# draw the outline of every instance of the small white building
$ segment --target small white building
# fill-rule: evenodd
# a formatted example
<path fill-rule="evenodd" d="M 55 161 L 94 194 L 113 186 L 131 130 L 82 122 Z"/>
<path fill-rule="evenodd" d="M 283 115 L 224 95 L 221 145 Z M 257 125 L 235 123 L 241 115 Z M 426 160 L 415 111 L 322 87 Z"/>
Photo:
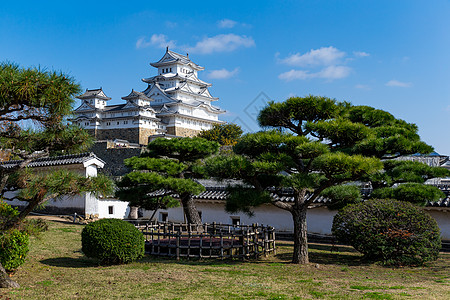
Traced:
<path fill-rule="evenodd" d="M 60 199 L 51 199 L 45 206 L 44 211 L 49 213 L 64 214 L 97 215 L 101 218 L 127 218 L 129 209 L 127 202 L 123 202 L 116 199 L 100 199 L 89 193 L 73 196 L 66 196 Z M 68 155 L 36 159 L 27 166 L 38 172 L 48 172 L 53 170 L 62 168 L 87 177 L 95 177 L 99 168 L 103 168 L 104 162 L 92 153 L 85 153 L 74 155 Z M 7 192 L 5 195 L 6 202 L 14 206 L 25 207 L 27 203 L 13 198 L 17 192 Z M 20 161 L 7 161 L 0 163 L 0 167 L 8 169 L 17 165 Z M 14 199 L 10 201 L 7 199 Z"/>

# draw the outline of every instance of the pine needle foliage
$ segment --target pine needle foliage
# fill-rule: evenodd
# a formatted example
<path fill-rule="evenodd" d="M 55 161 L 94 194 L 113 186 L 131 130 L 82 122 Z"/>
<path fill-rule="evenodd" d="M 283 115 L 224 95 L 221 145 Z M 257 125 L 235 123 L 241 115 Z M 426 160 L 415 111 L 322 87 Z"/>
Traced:
<path fill-rule="evenodd" d="M 130 167 L 133 171 L 125 175 L 118 184 L 119 190 L 115 193 L 122 201 L 129 201 L 131 206 L 136 206 L 154 210 L 171 207 L 178 206 L 179 202 L 174 197 L 179 197 L 183 205 L 188 222 L 193 223 L 200 223 L 198 213 L 193 205 L 191 197 L 204 191 L 204 187 L 193 179 L 199 176 L 197 171 L 202 163 L 201 160 L 217 152 L 219 147 L 218 143 L 213 141 L 209 141 L 202 138 L 195 137 L 193 138 L 184 138 L 168 139 L 158 138 L 148 144 L 148 152 L 144 153 L 139 157 L 133 157 L 125 160 L 125 164 Z"/>
<path fill-rule="evenodd" d="M 306 222 L 307 209 L 319 196 L 326 195 L 334 198 L 332 205 L 341 206 L 360 200 L 354 187 L 346 187 L 341 185 L 363 178 L 381 174 L 383 167 L 382 159 L 390 159 L 406 154 L 431 152 L 433 148 L 420 140 L 417 126 L 396 118 L 387 112 L 366 106 L 354 106 L 347 102 L 341 102 L 325 97 L 309 95 L 304 97 L 292 97 L 283 102 L 271 102 L 259 112 L 258 121 L 265 131 L 244 135 L 233 148 L 234 153 L 212 158 L 206 161 L 206 168 L 211 175 L 220 178 L 243 179 L 243 186 L 229 188 L 230 194 L 227 206 L 228 210 L 241 211 L 251 214 L 253 207 L 263 203 L 270 203 L 292 214 L 294 226 L 294 263 L 308 263 L 308 257 L 306 231 Z M 292 202 L 279 201 L 287 194 L 294 198 Z M 267 197 L 268 193 L 279 197 Z"/>

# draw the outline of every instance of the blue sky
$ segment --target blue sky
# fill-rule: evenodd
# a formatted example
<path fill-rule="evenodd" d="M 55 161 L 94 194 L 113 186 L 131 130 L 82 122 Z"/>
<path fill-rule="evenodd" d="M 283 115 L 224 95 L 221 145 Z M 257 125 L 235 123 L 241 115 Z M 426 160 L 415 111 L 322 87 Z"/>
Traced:
<path fill-rule="evenodd" d="M 108 96 L 112 97 L 111 104 L 124 102 L 120 98 L 127 95 L 132 89 L 144 90 L 146 86 L 140 79 L 157 74 L 149 63 L 159 60 L 168 44 L 172 50 L 182 53 L 189 52 L 190 59 L 206 68 L 198 77 L 213 84 L 210 92 L 221 99 L 216 104 L 227 111 L 222 120 L 236 122 L 249 131 L 259 130 L 253 117 L 268 99 L 282 101 L 293 95 L 303 96 L 309 94 L 325 96 L 359 105 L 368 105 L 389 111 L 397 117 L 418 125 L 422 139 L 433 146 L 441 154 L 450 154 L 450 95 L 450 1 L 381 1 L 317 1 L 35 1 L 9 1 L 0 7 L 0 60 L 12 61 L 24 66 L 41 66 L 69 73 L 85 88 L 102 88 Z"/>

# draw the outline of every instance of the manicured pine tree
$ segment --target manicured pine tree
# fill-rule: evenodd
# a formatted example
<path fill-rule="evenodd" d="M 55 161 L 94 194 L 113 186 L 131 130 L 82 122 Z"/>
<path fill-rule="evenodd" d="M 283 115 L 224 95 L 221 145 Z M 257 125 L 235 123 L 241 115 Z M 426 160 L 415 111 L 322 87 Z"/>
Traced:
<path fill-rule="evenodd" d="M 65 171 L 56 171 L 43 174 L 36 173 L 26 166 L 38 158 L 61 154 L 79 153 L 88 149 L 92 143 L 92 138 L 82 129 L 69 123 L 67 119 L 71 113 L 75 95 L 81 92 L 80 86 L 70 77 L 62 73 L 44 70 L 37 68 L 24 68 L 12 63 L 0 63 L 0 148 L 4 153 L 8 153 L 9 158 L 21 160 L 15 167 L 7 168 L 0 164 L 0 192 L 2 197 L 6 191 L 21 189 L 16 198 L 29 202 L 24 210 L 15 218 L 0 224 L 0 231 L 4 232 L 10 228 L 18 226 L 23 219 L 37 206 L 44 204 L 46 200 L 64 195 L 71 195 L 87 192 L 109 194 L 113 189 L 112 181 L 102 176 L 95 178 L 88 178 Z M 17 285 L 9 279 L 0 264 L 0 287 L 11 287 Z"/>
<path fill-rule="evenodd" d="M 234 154 L 215 157 L 206 161 L 207 172 L 215 177 L 242 179 L 245 185 L 229 188 L 231 193 L 227 200 L 226 209 L 230 211 L 241 211 L 251 214 L 252 208 L 263 203 L 269 203 L 292 214 L 294 228 L 294 250 L 292 263 L 309 263 L 307 244 L 307 226 L 306 221 L 307 209 L 327 188 L 357 180 L 364 176 L 374 174 L 383 168 L 382 158 L 392 158 L 411 153 L 430 153 L 432 148 L 421 141 L 415 125 L 398 119 L 384 111 L 365 106 L 356 106 L 324 97 L 307 96 L 290 98 L 280 103 L 270 102 L 259 114 L 258 119 L 260 126 L 275 129 L 256 133 L 246 134 L 234 147 Z M 271 192 L 282 196 L 288 194 L 293 196 L 294 202 L 279 201 L 270 196 Z"/>
<path fill-rule="evenodd" d="M 125 164 L 134 170 L 124 176 L 118 184 L 120 188 L 117 194 L 120 199 L 124 201 L 131 201 L 132 205 L 148 208 L 171 207 L 175 205 L 174 198 L 175 194 L 179 198 L 183 208 L 186 220 L 190 224 L 201 224 L 201 220 L 192 196 L 200 193 L 205 190 L 202 185 L 194 181 L 197 176 L 201 176 L 201 160 L 217 152 L 219 147 L 219 143 L 212 141 L 208 141 L 202 138 L 195 137 L 193 138 L 177 138 L 171 139 L 157 138 L 148 144 L 148 152 L 144 153 L 139 157 L 133 157 L 125 160 Z M 160 190 L 159 196 L 149 194 Z"/>

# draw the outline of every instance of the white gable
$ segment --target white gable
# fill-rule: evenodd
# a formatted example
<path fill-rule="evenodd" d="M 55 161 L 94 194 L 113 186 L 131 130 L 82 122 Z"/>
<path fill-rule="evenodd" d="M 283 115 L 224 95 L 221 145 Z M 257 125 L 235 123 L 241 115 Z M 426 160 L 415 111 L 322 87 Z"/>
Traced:
<path fill-rule="evenodd" d="M 75 111 L 89 110 L 93 110 L 94 108 L 86 103 L 84 101 Z"/>

